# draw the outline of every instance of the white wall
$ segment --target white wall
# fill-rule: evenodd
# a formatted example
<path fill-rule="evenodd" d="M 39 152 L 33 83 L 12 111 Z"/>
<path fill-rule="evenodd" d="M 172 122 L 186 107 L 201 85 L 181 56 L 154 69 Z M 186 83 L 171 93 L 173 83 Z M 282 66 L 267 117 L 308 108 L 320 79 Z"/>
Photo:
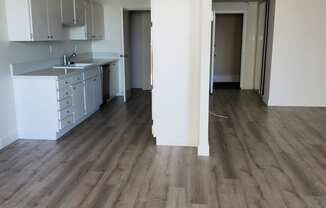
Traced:
<path fill-rule="evenodd" d="M 224 13 L 223 12 L 229 13 L 227 12 L 244 12 L 246 17 L 245 28 L 245 37 L 243 55 L 244 56 L 242 65 L 243 63 L 241 78 L 241 89 L 254 89 L 254 80 L 255 64 L 256 42 L 257 24 L 258 2 L 248 2 L 250 3 L 242 2 L 214 2 L 213 5 L 213 11 Z"/>
<path fill-rule="evenodd" d="M 199 134 L 198 155 L 205 156 L 209 156 L 209 144 L 208 140 L 209 130 L 209 92 L 210 86 L 209 82 L 210 76 L 210 63 L 211 53 L 210 55 L 211 47 L 211 38 L 212 4 L 212 0 L 201 0 L 200 11 L 200 26 L 199 28 L 201 32 L 200 37 L 200 59 L 201 57 L 200 66 L 200 70 L 199 79 L 200 83 L 199 106 Z"/>
<path fill-rule="evenodd" d="M 163 1 L 159 0 L 152 0 L 152 18 L 153 26 L 152 30 L 154 74 L 153 105 L 154 132 L 159 145 L 168 145 L 197 146 L 199 134 L 199 109 L 200 59 L 201 55 L 200 44 L 200 8 L 201 0 L 167 0 Z"/>
<path fill-rule="evenodd" d="M 122 54 L 122 23 L 121 12 L 123 8 L 127 9 L 138 10 L 150 9 L 150 0 L 97 0 L 103 3 L 104 11 L 105 36 L 105 40 L 98 41 L 94 41 L 92 47 L 94 53 L 103 53 Z M 119 72 L 119 93 L 122 94 L 124 89 L 123 84 L 123 76 L 122 67 L 119 67 L 120 71 Z M 120 61 L 120 66 L 122 63 Z"/>
<path fill-rule="evenodd" d="M 268 104 L 274 106 L 326 106 L 325 82 L 326 80 L 326 64 L 325 60 L 326 54 L 326 15 L 325 11 L 326 7 L 326 1 L 322 0 L 312 0 L 308 2 L 304 0 L 276 0 L 274 26 L 273 50 L 271 64 L 269 94 Z"/>
<path fill-rule="evenodd" d="M 0 1 L 0 98 L 0 148 L 12 142 L 17 139 L 16 126 L 13 91 L 13 85 L 10 74 L 9 65 L 11 63 L 18 63 L 36 60 L 45 60 L 60 56 L 64 53 L 73 51 L 76 44 L 80 53 L 86 52 L 90 52 L 91 48 L 90 42 L 72 42 L 68 41 L 62 42 L 51 43 L 53 47 L 53 54 L 50 56 L 49 47 L 50 43 L 10 43 L 7 40 L 7 28 L 5 6 L 4 1 Z"/>

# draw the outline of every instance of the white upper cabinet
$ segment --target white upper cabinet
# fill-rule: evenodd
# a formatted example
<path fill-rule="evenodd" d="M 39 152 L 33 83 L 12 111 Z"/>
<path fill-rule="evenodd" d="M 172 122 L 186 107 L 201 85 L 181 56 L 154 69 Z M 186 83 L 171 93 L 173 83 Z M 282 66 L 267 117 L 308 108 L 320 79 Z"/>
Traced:
<path fill-rule="evenodd" d="M 61 8 L 62 24 L 68 26 L 73 26 L 84 25 L 85 20 L 84 19 L 84 1 L 82 0 L 61 0 Z"/>
<path fill-rule="evenodd" d="M 84 0 L 74 0 L 74 7 L 75 21 L 75 25 L 83 25 L 85 24 L 85 20 L 84 5 Z"/>
<path fill-rule="evenodd" d="M 61 10 L 60 1 L 62 0 L 47 0 L 47 4 L 48 22 L 48 38 L 52 40 L 62 40 L 63 38 L 63 31 L 61 19 L 60 13 L 61 15 Z"/>
<path fill-rule="evenodd" d="M 104 37 L 104 13 L 103 8 L 101 4 L 95 2 L 91 2 L 92 20 L 92 39 L 103 39 Z"/>
<path fill-rule="evenodd" d="M 60 40 L 62 37 L 62 27 L 59 26 L 60 16 L 60 0 L 24 0 L 26 1 L 18 0 L 6 0 L 6 8 L 8 27 L 8 35 L 9 41 L 37 41 Z"/>
<path fill-rule="evenodd" d="M 41 0 L 30 0 L 30 22 L 32 34 L 31 33 L 31 38 L 34 40 L 43 41 L 48 40 L 48 36 L 47 7 L 47 1 Z"/>
<path fill-rule="evenodd" d="M 91 40 L 92 38 L 92 34 L 93 28 L 92 23 L 93 19 L 92 15 L 91 4 L 90 2 L 85 2 L 85 37 L 87 40 Z"/>
<path fill-rule="evenodd" d="M 74 12 L 74 0 L 61 0 L 61 10 L 62 24 L 67 25 L 73 25 L 75 21 Z"/>
<path fill-rule="evenodd" d="M 99 40 L 104 38 L 104 13 L 102 5 L 98 3 L 88 1 L 84 1 L 84 25 L 80 27 L 70 27 L 69 30 L 69 38 L 72 40 Z"/>

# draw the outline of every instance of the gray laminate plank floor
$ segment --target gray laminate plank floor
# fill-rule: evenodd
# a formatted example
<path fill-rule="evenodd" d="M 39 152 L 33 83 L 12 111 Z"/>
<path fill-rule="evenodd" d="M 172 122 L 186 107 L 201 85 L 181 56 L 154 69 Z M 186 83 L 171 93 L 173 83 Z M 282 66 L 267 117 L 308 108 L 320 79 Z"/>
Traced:
<path fill-rule="evenodd" d="M 53 208 L 206 208 L 326 208 L 326 108 L 266 108 L 253 91 L 220 90 L 215 92 L 210 101 L 211 111 L 229 118 L 210 117 L 210 136 L 211 158 L 197 157 L 196 149 L 179 147 L 157 147 L 151 135 L 151 112 L 150 93 L 136 93 L 126 105 L 119 98 L 106 106 L 58 142 L 45 141 L 20 140 L 0 151 L 0 208 L 44 207 Z"/>

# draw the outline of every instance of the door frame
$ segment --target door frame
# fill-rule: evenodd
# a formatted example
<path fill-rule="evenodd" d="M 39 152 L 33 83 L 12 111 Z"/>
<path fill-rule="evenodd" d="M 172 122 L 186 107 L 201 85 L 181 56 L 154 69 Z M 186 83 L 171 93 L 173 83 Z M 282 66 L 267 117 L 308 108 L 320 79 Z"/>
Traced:
<path fill-rule="evenodd" d="M 245 58 L 246 50 L 246 45 L 247 39 L 246 41 L 247 27 L 247 11 L 241 10 L 236 10 L 232 11 L 213 11 L 213 30 L 212 32 L 213 36 L 211 39 L 212 44 L 212 48 L 213 48 L 215 43 L 216 27 L 216 15 L 223 14 L 239 14 L 243 15 L 242 35 L 242 41 L 241 56 L 241 60 L 240 79 L 240 88 L 243 89 L 244 78 L 244 74 L 246 63 L 246 56 Z M 212 62 L 211 67 L 210 74 L 211 80 L 208 81 L 211 83 L 211 90 L 210 88 L 211 94 L 213 90 L 214 76 L 214 69 L 215 63 L 213 59 L 214 59 L 214 55 L 215 47 L 213 51 L 212 49 L 211 64 Z"/>
<path fill-rule="evenodd" d="M 122 7 L 120 11 L 121 32 L 120 37 L 121 35 L 121 48 L 120 57 L 121 63 L 120 61 L 121 69 L 122 87 L 123 91 L 124 102 L 127 102 L 126 85 L 125 69 L 123 57 L 125 55 L 124 52 L 124 20 L 123 22 L 124 17 L 123 16 L 125 11 L 131 12 L 132 11 L 147 11 L 151 12 L 151 8 L 149 7 L 141 7 L 137 8 L 131 7 Z M 152 41 L 151 42 L 152 44 Z"/>

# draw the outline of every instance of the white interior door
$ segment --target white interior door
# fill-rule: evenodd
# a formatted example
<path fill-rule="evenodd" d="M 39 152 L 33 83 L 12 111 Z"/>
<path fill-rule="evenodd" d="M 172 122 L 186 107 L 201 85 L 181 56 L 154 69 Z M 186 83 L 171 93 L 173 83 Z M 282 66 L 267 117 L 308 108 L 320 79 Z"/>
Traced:
<path fill-rule="evenodd" d="M 127 102 L 131 95 L 131 76 L 130 61 L 128 56 L 130 47 L 130 43 L 129 30 L 130 27 L 129 14 L 128 10 L 123 10 L 122 13 L 122 47 L 122 52 L 121 56 L 122 60 L 122 66 L 124 73 L 124 101 Z"/>
<path fill-rule="evenodd" d="M 211 60 L 210 77 L 210 92 L 212 95 L 214 88 L 213 89 L 214 82 L 214 73 L 215 59 L 216 53 L 215 49 L 216 49 L 215 39 L 216 23 L 216 16 L 214 12 L 214 18 L 212 24 L 212 29 L 211 40 L 212 38 L 211 45 Z"/>

